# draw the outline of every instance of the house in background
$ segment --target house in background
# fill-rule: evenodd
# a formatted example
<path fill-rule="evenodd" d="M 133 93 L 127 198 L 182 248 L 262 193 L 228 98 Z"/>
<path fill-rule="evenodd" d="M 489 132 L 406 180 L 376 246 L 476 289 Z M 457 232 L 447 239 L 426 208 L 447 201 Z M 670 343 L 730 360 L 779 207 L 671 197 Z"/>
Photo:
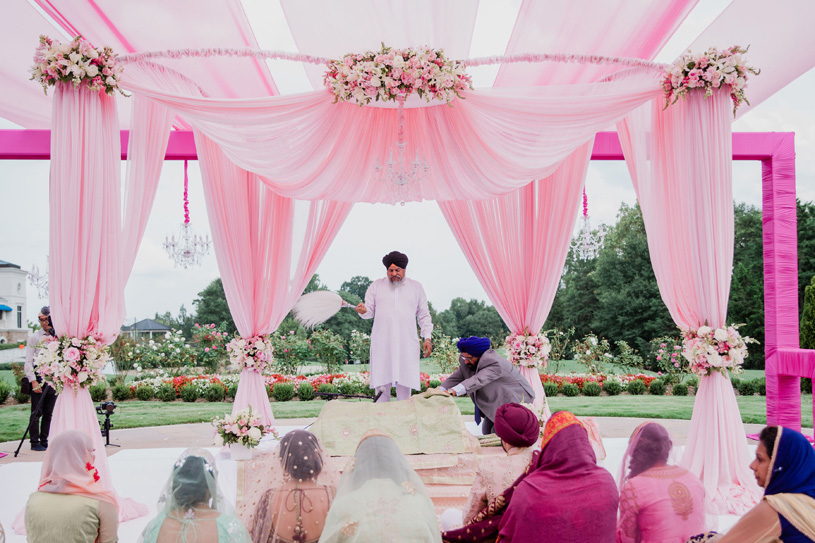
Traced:
<path fill-rule="evenodd" d="M 26 280 L 28 273 L 15 264 L 0 260 L 0 343 L 25 342 L 30 332 L 27 326 Z"/>
<path fill-rule="evenodd" d="M 171 328 L 152 319 L 144 319 L 131 325 L 123 326 L 121 330 L 123 335 L 126 335 L 134 339 L 152 339 L 154 334 L 160 336 L 168 332 L 173 332 Z"/>

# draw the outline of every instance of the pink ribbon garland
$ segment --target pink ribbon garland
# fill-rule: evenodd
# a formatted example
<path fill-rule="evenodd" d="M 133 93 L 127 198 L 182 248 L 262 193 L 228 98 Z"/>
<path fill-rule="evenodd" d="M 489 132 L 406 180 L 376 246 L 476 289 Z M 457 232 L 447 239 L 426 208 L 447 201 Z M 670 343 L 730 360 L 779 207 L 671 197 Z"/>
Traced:
<path fill-rule="evenodd" d="M 185 225 L 190 223 L 189 211 L 188 192 L 188 162 L 186 159 L 184 162 L 184 190 L 183 195 L 184 207 Z"/>

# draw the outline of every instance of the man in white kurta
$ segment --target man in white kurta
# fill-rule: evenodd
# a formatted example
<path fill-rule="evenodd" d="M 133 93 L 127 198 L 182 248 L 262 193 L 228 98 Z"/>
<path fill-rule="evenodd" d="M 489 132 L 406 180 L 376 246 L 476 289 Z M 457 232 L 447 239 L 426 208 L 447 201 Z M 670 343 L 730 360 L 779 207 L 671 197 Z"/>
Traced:
<path fill-rule="evenodd" d="M 394 251 L 383 257 L 383 263 L 387 270 L 387 276 L 373 282 L 367 290 L 364 303 L 360 303 L 356 309 L 363 319 L 374 319 L 371 336 L 370 357 L 370 386 L 375 389 L 380 401 L 390 401 L 390 390 L 392 386 L 396 388 L 397 400 L 405 400 L 410 397 L 411 389 L 420 390 L 419 370 L 420 342 L 417 333 L 417 320 L 424 343 L 423 350 L 426 357 L 431 353 L 431 335 L 433 327 L 424 290 L 419 282 L 405 277 L 405 271 L 408 261 L 407 255 Z"/>

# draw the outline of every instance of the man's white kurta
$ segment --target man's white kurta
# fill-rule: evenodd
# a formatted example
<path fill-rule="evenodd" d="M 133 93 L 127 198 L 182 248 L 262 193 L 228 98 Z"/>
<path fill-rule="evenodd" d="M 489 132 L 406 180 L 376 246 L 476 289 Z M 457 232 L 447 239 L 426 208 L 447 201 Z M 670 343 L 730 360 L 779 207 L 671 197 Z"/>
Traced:
<path fill-rule="evenodd" d="M 392 383 L 396 383 L 416 390 L 420 388 L 419 374 L 420 342 L 417 332 L 417 319 L 422 338 L 430 338 L 433 327 L 425 293 L 421 283 L 404 277 L 399 283 L 394 284 L 386 277 L 374 281 L 367 290 L 365 297 L 367 312 L 360 317 L 374 320 L 371 336 L 370 357 L 370 382 L 372 388 Z"/>

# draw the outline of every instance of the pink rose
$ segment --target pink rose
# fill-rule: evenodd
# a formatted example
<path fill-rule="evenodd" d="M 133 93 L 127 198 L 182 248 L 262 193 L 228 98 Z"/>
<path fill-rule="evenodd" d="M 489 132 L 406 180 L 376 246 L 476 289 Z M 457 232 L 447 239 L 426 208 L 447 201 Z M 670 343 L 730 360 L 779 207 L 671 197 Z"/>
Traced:
<path fill-rule="evenodd" d="M 73 362 L 80 360 L 81 355 L 80 351 L 74 347 L 70 347 L 63 352 L 63 356 L 66 361 Z"/>

